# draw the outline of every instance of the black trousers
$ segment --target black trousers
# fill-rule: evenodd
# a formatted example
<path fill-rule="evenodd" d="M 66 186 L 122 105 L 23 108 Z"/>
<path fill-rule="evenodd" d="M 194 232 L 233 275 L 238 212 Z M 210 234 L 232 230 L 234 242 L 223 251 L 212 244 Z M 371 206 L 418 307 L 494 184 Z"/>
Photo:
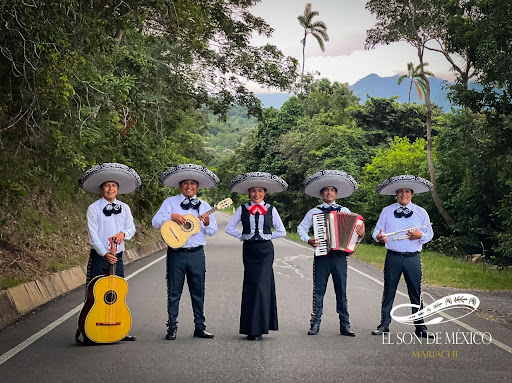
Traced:
<path fill-rule="evenodd" d="M 166 270 L 168 300 L 167 304 L 168 312 L 167 328 L 177 328 L 179 305 L 184 283 L 186 277 L 192 303 L 195 327 L 198 331 L 206 328 L 205 324 L 204 307 L 205 281 L 205 274 L 206 270 L 205 263 L 205 254 L 202 245 L 198 250 L 190 252 L 186 249 L 179 249 L 175 250 L 169 247 L 167 251 Z"/>
<path fill-rule="evenodd" d="M 323 311 L 323 301 L 326 290 L 329 275 L 332 275 L 333 282 L 336 298 L 336 307 L 340 322 L 340 327 L 346 329 L 350 329 L 348 307 L 346 290 L 347 272 L 347 253 L 340 251 L 331 251 L 328 255 L 324 256 L 315 257 L 313 267 L 313 282 L 314 286 L 313 295 L 313 310 L 310 321 L 311 325 L 320 324 Z"/>
<path fill-rule="evenodd" d="M 392 252 L 388 251 L 386 255 L 384 270 L 384 285 L 381 312 L 381 322 L 379 327 L 389 327 L 392 319 L 390 314 L 393 304 L 398 284 L 403 273 L 407 288 L 411 304 L 421 305 L 420 311 L 423 307 L 421 300 L 421 291 L 422 269 L 421 257 L 420 253 L 408 253 L 414 255 L 399 255 Z M 416 326 L 417 330 L 427 330 L 422 319 L 414 322 Z M 412 314 L 416 313 L 419 310 L 416 308 L 412 308 Z"/>

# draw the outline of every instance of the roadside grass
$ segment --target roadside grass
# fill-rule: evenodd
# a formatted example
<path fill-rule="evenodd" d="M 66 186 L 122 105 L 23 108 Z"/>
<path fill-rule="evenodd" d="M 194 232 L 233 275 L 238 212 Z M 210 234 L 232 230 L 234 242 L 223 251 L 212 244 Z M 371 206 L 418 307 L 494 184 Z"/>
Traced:
<path fill-rule="evenodd" d="M 482 263 L 477 264 L 466 262 L 446 256 L 441 253 L 432 251 L 422 251 L 423 282 L 427 284 L 457 288 L 474 290 L 497 291 L 499 290 L 512 291 L 512 269 L 498 270 L 494 269 L 491 265 L 487 264 L 484 272 Z M 352 255 L 354 258 L 383 270 L 386 252 L 385 248 L 382 246 L 367 244 L 361 244 Z M 287 234 L 287 238 L 302 244 L 304 244 L 296 232 Z"/>
<path fill-rule="evenodd" d="M 14 287 L 27 281 L 29 281 L 23 278 L 9 277 L 10 278 L 5 278 L 0 280 L 0 290 L 9 288 Z"/>

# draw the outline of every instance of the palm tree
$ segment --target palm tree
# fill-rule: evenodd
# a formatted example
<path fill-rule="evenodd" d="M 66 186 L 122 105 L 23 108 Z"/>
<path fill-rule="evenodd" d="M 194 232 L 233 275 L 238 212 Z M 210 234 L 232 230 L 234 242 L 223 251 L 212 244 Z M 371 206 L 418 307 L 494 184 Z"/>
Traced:
<path fill-rule="evenodd" d="M 303 15 L 298 16 L 298 20 L 300 24 L 304 29 L 304 37 L 301 41 L 303 48 L 303 58 L 301 79 L 303 76 L 304 72 L 306 39 L 308 34 L 312 34 L 316 39 L 322 51 L 325 51 L 325 42 L 329 41 L 329 37 L 327 33 L 327 28 L 326 24 L 322 21 L 312 21 L 313 17 L 318 16 L 320 12 L 316 11 L 312 11 L 312 7 L 311 3 L 307 3 L 305 7 Z"/>
<path fill-rule="evenodd" d="M 411 101 L 411 93 L 413 84 L 415 85 L 417 93 L 418 93 L 419 101 L 422 101 L 422 96 L 426 91 L 426 83 L 421 75 L 421 69 L 419 63 L 415 68 L 413 63 L 409 62 L 407 65 L 407 74 L 402 75 L 398 79 L 398 85 L 401 85 L 404 79 L 409 79 L 410 83 L 408 99 L 408 103 L 412 102 Z M 425 76 L 435 77 L 433 73 L 428 71 L 424 71 Z M 428 63 L 424 63 L 424 67 L 428 65 Z"/>

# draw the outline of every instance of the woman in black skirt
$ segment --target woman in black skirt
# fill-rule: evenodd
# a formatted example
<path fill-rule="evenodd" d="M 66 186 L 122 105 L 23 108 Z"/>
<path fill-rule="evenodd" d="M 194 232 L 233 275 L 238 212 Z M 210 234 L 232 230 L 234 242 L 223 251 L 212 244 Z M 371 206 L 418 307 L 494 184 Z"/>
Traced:
<path fill-rule="evenodd" d="M 274 250 L 271 240 L 283 237 L 287 234 L 276 208 L 264 201 L 266 193 L 274 193 L 284 191 L 288 186 L 286 182 L 277 176 L 262 172 L 253 172 L 241 175 L 232 180 L 229 187 L 231 191 L 238 193 L 248 193 L 251 202 L 242 205 L 236 211 L 226 228 L 226 233 L 243 241 L 243 255 L 244 271 L 240 323 L 240 333 L 247 335 L 247 340 L 262 340 L 262 334 L 268 334 L 268 330 L 277 331 L 278 327 L 277 306 L 273 268 Z M 235 226 L 242 222 L 242 231 L 237 230 Z M 275 231 L 270 230 L 273 226 Z"/>

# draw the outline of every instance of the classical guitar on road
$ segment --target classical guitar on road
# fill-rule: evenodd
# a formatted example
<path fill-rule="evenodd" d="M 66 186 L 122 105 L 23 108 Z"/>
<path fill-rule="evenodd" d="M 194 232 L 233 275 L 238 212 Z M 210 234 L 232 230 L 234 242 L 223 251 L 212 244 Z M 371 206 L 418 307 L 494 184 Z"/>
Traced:
<path fill-rule="evenodd" d="M 96 277 L 89 282 L 87 289 L 87 299 L 79 316 L 78 325 L 80 332 L 84 335 L 84 339 L 88 339 L 96 343 L 113 343 L 121 340 L 127 336 L 130 330 L 132 322 L 131 315 L 125 300 L 128 289 L 128 285 L 125 279 L 115 275 L 115 264 L 110 265 L 110 275 Z M 117 246 L 113 241 L 112 237 L 109 239 L 110 249 L 115 255 Z"/>
<path fill-rule="evenodd" d="M 184 224 L 179 224 L 171 220 L 165 221 L 160 228 L 162 238 L 170 248 L 177 249 L 183 247 L 184 245 L 191 236 L 198 233 L 200 229 L 200 219 L 191 214 L 187 214 L 183 216 L 186 221 Z M 232 200 L 228 197 L 220 202 L 204 214 L 209 215 L 219 209 L 223 209 L 228 207 L 232 204 Z"/>

